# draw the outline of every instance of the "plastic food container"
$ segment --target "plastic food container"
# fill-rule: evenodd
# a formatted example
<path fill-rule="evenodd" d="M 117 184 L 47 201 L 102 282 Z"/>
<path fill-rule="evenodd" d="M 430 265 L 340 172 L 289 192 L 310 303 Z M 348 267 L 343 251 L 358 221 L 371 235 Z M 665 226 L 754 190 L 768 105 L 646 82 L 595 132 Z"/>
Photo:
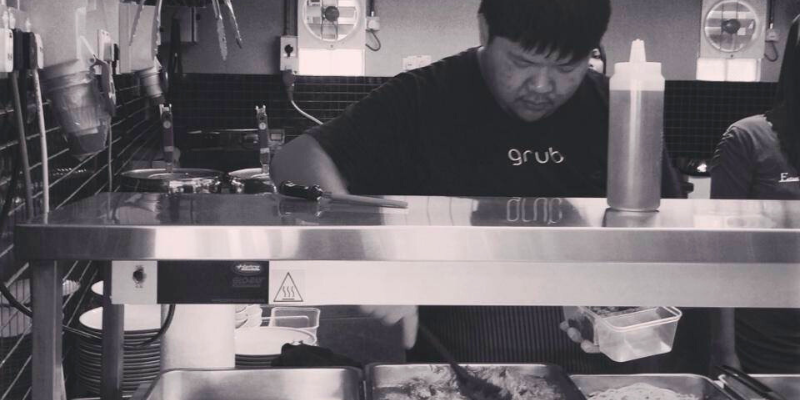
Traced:
<path fill-rule="evenodd" d="M 675 307 L 599 307 L 577 306 L 579 307 L 564 307 L 564 315 L 570 326 L 579 330 L 584 338 L 599 346 L 599 350 L 611 359 L 618 362 L 623 362 L 664 353 L 671 351 L 678 322 L 683 314 Z"/>

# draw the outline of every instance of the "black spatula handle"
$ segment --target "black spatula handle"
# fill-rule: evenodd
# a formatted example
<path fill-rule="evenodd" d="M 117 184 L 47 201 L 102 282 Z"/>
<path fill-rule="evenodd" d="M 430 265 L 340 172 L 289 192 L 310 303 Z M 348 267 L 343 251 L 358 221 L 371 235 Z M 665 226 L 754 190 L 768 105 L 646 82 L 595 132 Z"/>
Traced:
<path fill-rule="evenodd" d="M 289 181 L 283 181 L 280 185 L 278 189 L 280 193 L 287 196 L 305 199 L 315 201 L 319 201 L 325 193 L 319 185 L 307 186 L 299 185 Z"/>

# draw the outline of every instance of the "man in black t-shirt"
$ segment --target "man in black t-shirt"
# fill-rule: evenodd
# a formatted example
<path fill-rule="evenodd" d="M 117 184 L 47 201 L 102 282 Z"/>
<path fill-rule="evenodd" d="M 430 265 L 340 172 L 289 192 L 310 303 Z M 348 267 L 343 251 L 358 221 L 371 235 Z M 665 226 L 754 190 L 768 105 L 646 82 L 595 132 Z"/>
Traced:
<path fill-rule="evenodd" d="M 599 46 L 610 16 L 610 0 L 482 0 L 479 11 L 481 46 L 444 59 L 429 66 L 398 75 L 329 122 L 313 129 L 286 145 L 273 161 L 272 172 L 276 182 L 288 179 L 305 184 L 319 184 L 331 192 L 384 195 L 509 196 L 538 197 L 605 197 L 608 132 L 608 79 L 588 68 L 590 52 Z M 558 328 L 562 318 L 560 307 L 420 307 L 418 315 L 415 307 L 364 307 L 388 323 L 405 322 L 407 347 L 415 343 L 416 317 L 439 336 L 461 362 L 546 362 L 558 364 L 572 372 L 623 372 L 642 369 L 635 363 L 626 363 L 627 369 L 612 368 L 613 363 L 600 354 L 586 354 Z M 662 196 L 681 197 L 680 183 L 667 158 L 663 156 Z M 411 361 L 435 361 L 435 354 L 425 342 L 417 344 L 408 354 Z"/>

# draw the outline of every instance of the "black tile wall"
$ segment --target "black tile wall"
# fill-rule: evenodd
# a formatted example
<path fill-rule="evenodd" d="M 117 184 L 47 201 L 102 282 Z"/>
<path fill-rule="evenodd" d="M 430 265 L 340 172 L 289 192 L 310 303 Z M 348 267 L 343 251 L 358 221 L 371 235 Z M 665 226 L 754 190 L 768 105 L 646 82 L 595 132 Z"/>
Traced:
<path fill-rule="evenodd" d="M 102 191 L 108 191 L 110 186 L 116 190 L 119 173 L 141 160 L 153 155 L 158 144 L 156 135 L 158 122 L 147 99 L 142 96 L 138 81 L 131 75 L 115 76 L 117 92 L 117 114 L 112 122 L 113 141 L 111 156 L 115 179 L 109 186 L 107 168 L 109 156 L 108 149 L 79 162 L 68 153 L 66 141 L 50 110 L 49 102 L 45 102 L 46 134 L 50 172 L 50 206 L 52 210 Z M 24 188 L 24 181 L 20 175 L 16 187 L 9 187 L 12 173 L 20 148 L 10 80 L 3 77 L 0 81 L 0 208 L 7 192 L 11 189 L 13 202 L 0 236 L 0 280 L 10 287 L 12 293 L 23 303 L 30 303 L 29 280 L 29 265 L 14 258 L 13 230 L 15 224 L 26 219 Z M 15 309 L 10 308 L 5 300 L 0 300 L 0 400 L 18 400 L 31 398 L 31 350 L 30 335 L 31 321 Z M 65 291 L 64 306 L 64 323 L 75 327 L 91 296 L 90 285 L 97 280 L 98 270 L 93 262 L 60 261 L 59 266 L 63 280 L 77 282 L 78 290 Z M 21 82 L 22 102 L 27 105 L 27 112 L 23 113 L 32 182 L 34 216 L 42 213 L 42 194 L 40 134 L 36 120 L 32 79 L 27 75 Z M 70 398 L 87 394 L 75 381 L 73 365 L 72 336 L 64 336 L 63 356 Z"/>
<path fill-rule="evenodd" d="M 180 130 L 205 129 L 218 129 L 255 128 L 255 106 L 266 105 L 270 126 L 274 128 L 285 128 L 288 139 L 298 136 L 314 124 L 294 110 L 289 102 L 280 75 L 187 74 L 175 89 L 175 94 L 171 101 L 173 105 L 176 128 Z M 311 77 L 299 76 L 296 81 L 295 100 L 301 109 L 321 120 L 326 121 L 336 117 L 349 105 L 363 98 L 372 90 L 385 82 L 388 78 L 372 77 Z"/>
<path fill-rule="evenodd" d="M 191 129 L 250 128 L 254 126 L 254 106 L 266 104 L 271 127 L 286 129 L 288 140 L 295 137 L 314 124 L 294 110 L 288 102 L 280 75 L 187 74 L 183 80 L 173 101 L 175 107 L 176 125 Z M 748 83 L 681 81 L 668 81 L 665 92 L 665 141 L 672 157 L 710 157 L 725 128 L 738 119 L 763 112 L 770 108 L 776 88 L 776 83 Z M 296 84 L 296 101 L 302 109 L 323 121 L 336 117 L 350 104 L 359 100 L 388 79 L 383 77 L 306 77 L 300 76 Z"/>
<path fill-rule="evenodd" d="M 727 128 L 734 122 L 745 117 L 762 113 L 771 108 L 777 87 L 776 83 L 701 82 L 695 81 L 669 81 L 666 85 L 665 95 L 664 124 L 665 143 L 673 157 L 707 158 L 712 156 L 716 145 Z"/>

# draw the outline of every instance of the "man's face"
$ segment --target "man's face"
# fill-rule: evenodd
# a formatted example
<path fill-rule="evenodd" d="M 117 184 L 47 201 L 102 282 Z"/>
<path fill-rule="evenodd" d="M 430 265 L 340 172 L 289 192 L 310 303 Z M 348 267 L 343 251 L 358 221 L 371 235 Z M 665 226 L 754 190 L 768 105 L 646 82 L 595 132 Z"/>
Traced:
<path fill-rule="evenodd" d="M 576 61 L 570 61 L 568 57 L 560 60 L 557 51 L 550 54 L 527 51 L 517 43 L 502 37 L 495 37 L 482 49 L 481 60 L 483 74 L 497 102 L 504 110 L 526 122 L 532 122 L 550 115 L 570 99 L 581 83 L 587 71 L 589 54 Z"/>

